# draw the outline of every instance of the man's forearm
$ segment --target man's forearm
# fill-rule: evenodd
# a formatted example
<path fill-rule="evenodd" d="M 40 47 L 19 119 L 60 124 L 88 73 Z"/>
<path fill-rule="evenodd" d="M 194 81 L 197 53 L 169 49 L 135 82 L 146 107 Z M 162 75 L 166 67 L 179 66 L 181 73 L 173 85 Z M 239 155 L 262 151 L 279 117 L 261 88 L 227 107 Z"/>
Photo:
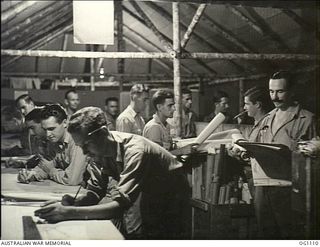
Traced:
<path fill-rule="evenodd" d="M 107 219 L 111 219 L 116 217 L 120 214 L 122 213 L 123 209 L 117 201 L 113 201 L 108 203 L 90 206 L 83 206 L 79 207 L 75 206 L 70 206 L 66 207 L 68 212 L 66 214 L 69 220 L 92 220 Z"/>

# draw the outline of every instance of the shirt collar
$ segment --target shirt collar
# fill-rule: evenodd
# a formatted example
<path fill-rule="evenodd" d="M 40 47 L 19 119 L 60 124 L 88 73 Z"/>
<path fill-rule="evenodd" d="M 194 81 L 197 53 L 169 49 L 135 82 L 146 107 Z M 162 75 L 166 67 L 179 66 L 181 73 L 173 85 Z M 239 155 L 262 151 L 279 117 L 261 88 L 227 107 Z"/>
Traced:
<path fill-rule="evenodd" d="M 131 115 L 134 119 L 136 116 L 137 114 L 138 116 L 138 113 L 134 111 L 134 110 L 131 105 L 128 105 L 127 109 L 126 109 L 128 114 Z"/>

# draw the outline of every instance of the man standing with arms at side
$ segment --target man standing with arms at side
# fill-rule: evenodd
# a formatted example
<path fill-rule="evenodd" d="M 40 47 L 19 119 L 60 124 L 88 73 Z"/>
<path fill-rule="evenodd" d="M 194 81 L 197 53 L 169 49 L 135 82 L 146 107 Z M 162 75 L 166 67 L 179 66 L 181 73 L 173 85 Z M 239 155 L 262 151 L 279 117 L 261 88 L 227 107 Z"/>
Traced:
<path fill-rule="evenodd" d="M 185 88 L 183 88 L 181 94 L 182 92 L 182 124 L 181 137 L 184 138 L 189 138 L 196 137 L 196 129 L 195 122 L 198 118 L 195 112 L 192 111 L 192 93 L 189 89 Z"/>
<path fill-rule="evenodd" d="M 75 113 L 78 109 L 80 102 L 79 96 L 75 89 L 69 89 L 65 94 L 65 101 L 66 111 L 68 118 L 69 119 L 73 113 Z"/>
<path fill-rule="evenodd" d="M 301 108 L 293 99 L 293 85 L 292 76 L 287 71 L 281 71 L 273 74 L 269 81 L 269 90 L 270 96 L 276 108 L 267 114 L 261 125 L 260 134 L 260 141 L 266 143 L 274 143 L 286 145 L 292 151 L 297 149 L 297 142 L 305 140 L 310 140 L 316 136 L 316 128 L 314 115 L 310 112 Z M 262 239 L 289 239 L 294 237 L 291 233 L 292 228 L 291 191 L 291 185 L 287 186 L 256 186 L 255 193 L 255 207 L 257 215 L 258 224 Z"/>
<path fill-rule="evenodd" d="M 156 110 L 156 112 L 153 117 L 146 125 L 143 131 L 143 136 L 156 143 L 168 150 L 170 150 L 172 145 L 172 139 L 170 135 L 170 127 L 172 128 L 167 121 L 168 118 L 172 118 L 175 110 L 174 96 L 172 92 L 167 89 L 160 89 L 154 94 L 152 98 L 152 102 Z"/>
<path fill-rule="evenodd" d="M 149 99 L 149 89 L 145 85 L 141 84 L 137 84 L 131 87 L 130 94 L 130 103 L 128 107 L 118 116 L 116 123 L 116 127 L 117 131 L 130 133 L 140 135 L 142 135 L 143 129 L 145 125 L 145 122 L 141 114 L 145 109 L 147 103 Z"/>
<path fill-rule="evenodd" d="M 118 116 L 119 112 L 119 103 L 118 98 L 114 97 L 108 97 L 105 102 L 105 114 L 107 122 L 107 126 L 110 131 L 112 131 L 116 130 L 116 120 Z"/>

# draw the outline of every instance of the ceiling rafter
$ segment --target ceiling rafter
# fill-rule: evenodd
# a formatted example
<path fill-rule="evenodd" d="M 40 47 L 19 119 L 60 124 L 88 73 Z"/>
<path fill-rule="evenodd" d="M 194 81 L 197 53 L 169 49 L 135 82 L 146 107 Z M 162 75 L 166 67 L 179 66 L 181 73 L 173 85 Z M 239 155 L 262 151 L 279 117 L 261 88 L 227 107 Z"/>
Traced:
<path fill-rule="evenodd" d="M 158 52 L 162 52 L 161 48 L 159 47 L 155 44 L 146 38 L 142 35 L 135 31 L 131 28 L 128 25 L 124 24 L 124 28 L 129 32 L 140 39 L 144 42 L 151 46 Z M 189 68 L 184 65 L 181 65 L 183 70 L 184 69 L 187 72 L 191 74 L 193 73 Z M 171 69 L 172 71 L 172 68 Z"/>
<path fill-rule="evenodd" d="M 189 25 L 184 35 L 183 34 L 183 38 L 181 41 L 181 48 L 185 48 L 193 33 L 199 21 L 205 10 L 207 5 L 205 4 L 200 4 L 195 12 L 195 13 L 190 24 Z"/>
<path fill-rule="evenodd" d="M 8 9 L 2 13 L 1 14 L 1 24 L 4 24 L 10 21 L 14 18 L 15 18 L 18 13 L 20 13 L 25 10 L 29 8 L 35 4 L 37 2 L 35 1 L 22 1 Z"/>
<path fill-rule="evenodd" d="M 291 52 L 291 50 L 289 47 L 276 32 L 272 30 L 272 29 L 262 17 L 258 14 L 256 10 L 251 7 L 244 7 L 257 24 L 258 25 L 259 25 L 266 35 L 274 41 L 278 48 L 287 52 Z"/>
<path fill-rule="evenodd" d="M 34 22 L 39 21 L 44 17 L 54 11 L 55 11 L 55 5 L 61 5 L 65 3 L 58 1 L 60 2 L 54 2 L 49 5 L 50 6 L 45 6 L 36 13 L 33 14 L 8 28 L 1 30 L 1 39 L 3 40 L 10 36 L 11 36 L 18 32 L 23 30 L 33 23 Z"/>
<path fill-rule="evenodd" d="M 145 4 L 149 5 L 151 8 L 159 13 L 168 21 L 172 21 L 172 17 L 170 13 L 169 13 L 163 8 L 159 6 L 154 3 L 150 2 L 145 2 Z M 221 50 L 216 47 L 211 43 L 200 35 L 201 34 L 196 31 L 193 32 L 193 37 L 199 41 L 199 42 L 203 43 L 207 46 L 213 51 L 218 52 L 222 52 Z M 240 71 L 245 71 L 245 68 L 242 66 L 232 61 L 229 62 L 234 66 Z M 180 25 L 184 30 L 185 32 L 188 28 L 187 25 L 184 24 L 182 20 L 180 20 Z"/>
<path fill-rule="evenodd" d="M 293 20 L 299 25 L 300 25 L 302 29 L 306 31 L 306 32 L 313 33 L 318 40 L 320 40 L 320 34 L 313 25 L 310 24 L 306 22 L 303 18 L 298 15 L 293 11 L 289 9 L 282 9 L 281 11 Z"/>
<path fill-rule="evenodd" d="M 148 27 L 146 22 L 140 17 L 136 18 L 136 15 L 133 13 L 133 16 L 131 13 L 133 12 L 131 11 L 126 8 L 123 8 L 125 11 L 139 22 L 145 26 Z M 206 68 L 211 73 L 216 74 L 218 73 L 214 70 L 212 68 L 202 61 L 197 59 L 196 62 L 200 65 Z M 173 43 L 172 39 L 171 39 L 162 33 L 161 32 L 162 37 L 170 44 Z M 183 51 L 188 52 L 186 49 L 183 49 Z"/>
<path fill-rule="evenodd" d="M 39 21 L 31 23 L 31 24 L 26 27 L 21 31 L 7 39 L 2 42 L 1 46 L 5 48 L 12 47 L 20 48 L 18 47 L 25 42 L 27 42 L 28 38 L 34 38 L 34 34 L 37 34 L 38 36 L 45 31 L 46 27 L 47 29 L 49 25 L 59 25 L 59 23 L 63 22 L 64 18 L 66 15 L 70 17 L 72 14 L 71 10 L 71 6 L 70 4 L 62 6 L 60 9 L 54 9 L 56 10 L 51 13 L 51 15 L 43 16 L 45 18 L 43 18 Z M 27 39 L 25 38 L 28 37 Z"/>
<path fill-rule="evenodd" d="M 28 45 L 22 49 L 32 50 L 40 48 L 46 44 L 48 44 L 54 41 L 63 35 L 67 32 L 72 31 L 73 27 L 73 25 L 71 22 L 67 24 L 63 27 L 60 27 L 50 33 L 48 33 L 42 38 L 36 41 L 35 43 Z M 18 57 L 14 57 L 7 61 L 1 63 L 1 68 L 4 68 L 21 58 L 21 56 L 16 56 Z"/>

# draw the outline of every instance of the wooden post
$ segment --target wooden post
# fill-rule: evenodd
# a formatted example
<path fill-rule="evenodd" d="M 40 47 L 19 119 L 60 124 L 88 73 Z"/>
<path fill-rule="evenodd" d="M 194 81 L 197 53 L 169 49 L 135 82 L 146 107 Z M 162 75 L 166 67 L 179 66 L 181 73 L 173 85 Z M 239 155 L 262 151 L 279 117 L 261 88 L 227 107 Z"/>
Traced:
<path fill-rule="evenodd" d="M 179 56 L 181 51 L 180 46 L 180 37 L 179 16 L 179 3 L 173 1 L 172 5 L 173 19 L 173 48 L 175 53 L 175 57 L 173 58 L 174 78 L 174 92 L 175 98 L 176 114 L 175 118 L 176 126 L 176 133 L 178 137 L 181 137 L 182 121 L 182 115 L 181 88 L 180 67 L 180 60 Z"/>
<path fill-rule="evenodd" d="M 244 80 L 240 79 L 242 80 L 239 80 L 239 112 L 242 112 L 243 111 L 244 101 Z"/>
<path fill-rule="evenodd" d="M 125 50 L 125 44 L 123 38 L 123 16 L 122 5 L 122 1 L 118 1 L 117 4 L 116 14 L 117 22 L 117 48 L 118 52 L 124 52 Z M 125 67 L 125 61 L 122 57 L 121 59 L 118 59 L 118 65 L 117 69 L 118 73 L 124 73 Z M 119 88 L 120 92 L 123 91 L 123 78 L 120 78 L 119 83 Z"/>
<path fill-rule="evenodd" d="M 90 73 L 93 74 L 95 73 L 95 60 L 94 58 L 90 58 Z M 95 77 L 96 76 L 92 75 L 90 77 L 90 85 L 91 85 L 90 87 L 91 91 L 95 91 Z M 92 44 L 91 46 L 91 50 L 94 50 L 94 46 Z"/>
<path fill-rule="evenodd" d="M 64 36 L 62 47 L 62 50 L 65 51 L 66 51 L 67 47 L 68 39 L 68 35 L 67 32 Z M 65 58 L 61 58 L 60 60 L 59 71 L 61 74 L 63 71 L 64 64 L 65 62 Z"/>

